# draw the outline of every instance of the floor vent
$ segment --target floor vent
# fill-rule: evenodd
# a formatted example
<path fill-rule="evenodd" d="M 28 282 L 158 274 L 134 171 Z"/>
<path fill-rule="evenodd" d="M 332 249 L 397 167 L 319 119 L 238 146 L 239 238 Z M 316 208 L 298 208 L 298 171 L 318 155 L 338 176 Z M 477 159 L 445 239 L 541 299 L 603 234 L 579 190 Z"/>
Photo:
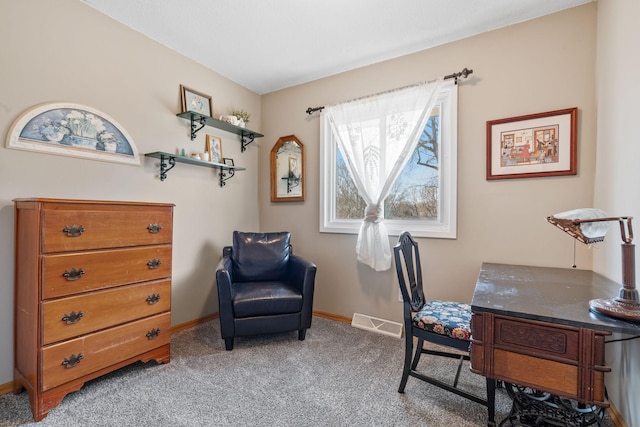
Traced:
<path fill-rule="evenodd" d="M 398 338 L 402 338 L 403 325 L 399 323 L 362 314 L 358 313 L 354 313 L 351 324 L 352 326 L 360 329 L 367 330 L 394 337 Z"/>

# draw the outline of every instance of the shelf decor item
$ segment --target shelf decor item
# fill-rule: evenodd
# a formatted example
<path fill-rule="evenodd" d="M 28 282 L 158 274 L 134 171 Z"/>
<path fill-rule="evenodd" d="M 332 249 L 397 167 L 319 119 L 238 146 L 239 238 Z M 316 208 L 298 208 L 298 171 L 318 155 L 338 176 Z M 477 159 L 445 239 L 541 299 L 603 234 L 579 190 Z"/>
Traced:
<path fill-rule="evenodd" d="M 216 163 L 222 163 L 223 156 L 222 155 L 222 141 L 220 137 L 208 134 L 206 136 L 206 150 L 209 154 L 209 161 Z"/>
<path fill-rule="evenodd" d="M 244 128 L 247 123 L 248 123 L 251 116 L 251 114 L 243 110 L 233 110 L 231 114 L 231 115 L 236 117 L 238 121 L 238 122 L 237 126 L 242 127 Z"/>
<path fill-rule="evenodd" d="M 513 178 L 520 178 L 567 175 L 577 175 L 577 107 L 566 109 L 496 120 L 487 121 L 486 128 L 487 136 L 486 159 L 486 180 Z"/>
<path fill-rule="evenodd" d="M 70 103 L 60 103 L 56 102 L 38 105 L 26 111 L 14 122 L 9 131 L 6 144 L 7 148 L 37 152 L 121 163 L 133 165 L 140 165 L 141 161 L 135 144 L 124 128 L 106 114 L 87 106 Z"/>
<path fill-rule="evenodd" d="M 203 115 L 210 116 L 212 115 L 212 98 L 208 95 L 189 88 L 180 84 L 182 109 L 183 112 L 192 111 Z"/>

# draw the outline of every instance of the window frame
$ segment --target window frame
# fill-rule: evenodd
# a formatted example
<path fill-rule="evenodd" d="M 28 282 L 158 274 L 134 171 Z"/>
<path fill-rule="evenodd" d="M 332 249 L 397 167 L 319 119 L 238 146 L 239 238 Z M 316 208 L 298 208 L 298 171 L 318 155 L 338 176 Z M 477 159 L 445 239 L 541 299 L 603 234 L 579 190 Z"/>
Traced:
<path fill-rule="evenodd" d="M 439 177 L 439 215 L 437 220 L 383 220 L 389 235 L 398 236 L 404 231 L 408 231 L 417 237 L 456 239 L 457 234 L 457 85 L 453 82 L 447 82 L 441 87 L 436 104 L 440 104 L 440 147 L 441 151 Z M 331 233 L 358 234 L 363 219 L 339 219 L 335 217 L 336 209 L 336 175 L 337 145 L 331 131 L 329 121 L 323 115 L 320 128 L 320 233 Z"/>

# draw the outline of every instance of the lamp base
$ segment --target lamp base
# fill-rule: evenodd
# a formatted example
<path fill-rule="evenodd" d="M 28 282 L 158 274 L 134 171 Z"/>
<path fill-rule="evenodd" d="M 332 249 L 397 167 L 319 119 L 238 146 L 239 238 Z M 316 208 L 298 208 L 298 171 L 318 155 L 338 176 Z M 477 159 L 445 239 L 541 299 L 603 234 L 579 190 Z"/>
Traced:
<path fill-rule="evenodd" d="M 635 322 L 640 322 L 640 302 L 632 300 L 617 298 L 613 298 L 611 299 L 594 299 L 589 302 L 591 309 L 599 313 L 612 317 Z"/>

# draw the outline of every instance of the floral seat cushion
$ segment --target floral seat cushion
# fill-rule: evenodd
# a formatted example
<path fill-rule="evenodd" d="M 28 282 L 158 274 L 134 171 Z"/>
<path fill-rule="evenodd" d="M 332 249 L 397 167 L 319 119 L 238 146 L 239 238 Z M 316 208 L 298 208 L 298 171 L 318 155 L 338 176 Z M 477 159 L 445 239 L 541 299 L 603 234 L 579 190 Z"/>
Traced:
<path fill-rule="evenodd" d="M 446 301 L 435 300 L 427 302 L 419 312 L 413 314 L 413 323 L 415 327 L 442 335 L 462 340 L 469 340 L 471 333 L 470 329 L 471 315 L 471 308 L 469 304 Z"/>

